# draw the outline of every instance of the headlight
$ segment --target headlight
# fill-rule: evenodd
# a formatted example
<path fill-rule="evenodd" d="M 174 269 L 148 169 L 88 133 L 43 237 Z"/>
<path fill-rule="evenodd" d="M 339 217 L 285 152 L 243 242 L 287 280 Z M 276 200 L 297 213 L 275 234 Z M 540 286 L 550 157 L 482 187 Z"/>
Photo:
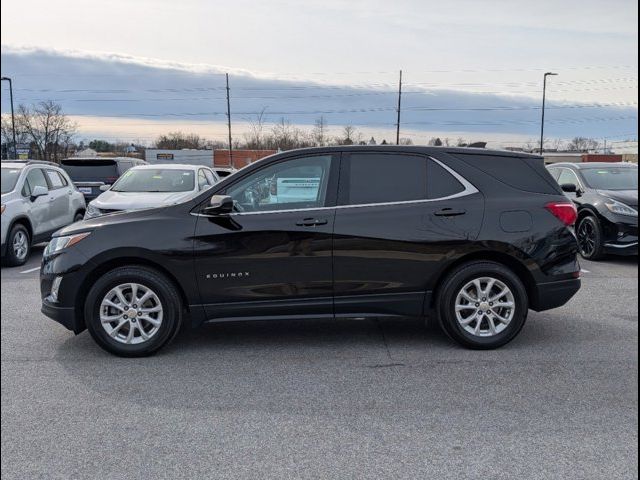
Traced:
<path fill-rule="evenodd" d="M 45 250 L 44 256 L 50 256 L 66 248 L 68 248 L 76 244 L 88 236 L 92 232 L 85 232 L 66 236 L 55 237 L 50 241 Z"/>
<path fill-rule="evenodd" d="M 615 214 L 627 216 L 638 217 L 638 211 L 635 209 L 627 205 L 612 199 L 607 200 L 604 205 L 613 213 Z"/>
<path fill-rule="evenodd" d="M 84 219 L 88 219 L 93 218 L 99 216 L 103 215 L 102 214 L 101 210 L 90 203 L 89 203 L 87 207 L 87 209 L 85 213 Z"/>

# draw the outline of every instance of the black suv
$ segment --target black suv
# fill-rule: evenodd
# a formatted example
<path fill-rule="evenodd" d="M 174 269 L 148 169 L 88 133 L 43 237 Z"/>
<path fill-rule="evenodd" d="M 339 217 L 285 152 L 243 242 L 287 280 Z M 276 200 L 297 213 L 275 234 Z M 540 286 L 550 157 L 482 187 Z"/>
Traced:
<path fill-rule="evenodd" d="M 125 357 L 151 354 L 171 340 L 184 322 L 193 327 L 212 321 L 328 318 L 435 317 L 448 335 L 464 346 L 481 349 L 496 348 L 512 340 L 524 325 L 529 309 L 544 310 L 564 305 L 580 288 L 577 244 L 572 228 L 577 211 L 545 168 L 541 157 L 472 149 L 391 146 L 314 148 L 276 154 L 249 166 L 179 205 L 115 214 L 77 223 L 58 232 L 45 251 L 41 272 L 42 311 L 77 334 L 87 328 L 97 343 L 108 351 Z"/>
<path fill-rule="evenodd" d="M 581 256 L 590 260 L 599 260 L 607 254 L 626 255 L 638 255 L 638 165 L 619 163 L 561 163 L 548 166 L 552 175 L 578 207 L 577 234 Z"/>

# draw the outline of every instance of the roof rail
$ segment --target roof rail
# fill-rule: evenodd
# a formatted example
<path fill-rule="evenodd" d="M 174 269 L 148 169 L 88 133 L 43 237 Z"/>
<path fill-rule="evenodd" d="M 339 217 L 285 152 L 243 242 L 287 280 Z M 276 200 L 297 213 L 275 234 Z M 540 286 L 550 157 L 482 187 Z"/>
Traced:
<path fill-rule="evenodd" d="M 58 164 L 54 162 L 41 160 L 21 159 L 4 159 L 3 158 L 2 163 L 22 163 L 26 165 L 38 164 L 54 166 L 59 166 Z"/>

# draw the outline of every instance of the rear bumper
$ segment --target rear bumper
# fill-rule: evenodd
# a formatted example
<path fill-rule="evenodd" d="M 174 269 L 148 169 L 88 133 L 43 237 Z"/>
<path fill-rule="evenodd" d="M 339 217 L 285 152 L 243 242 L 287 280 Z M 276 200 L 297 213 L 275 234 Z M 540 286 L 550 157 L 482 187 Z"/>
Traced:
<path fill-rule="evenodd" d="M 531 302 L 531 308 L 536 311 L 543 311 L 561 307 L 570 301 L 581 287 L 581 280 L 577 278 L 546 283 L 541 283 L 536 285 L 536 290 Z"/>

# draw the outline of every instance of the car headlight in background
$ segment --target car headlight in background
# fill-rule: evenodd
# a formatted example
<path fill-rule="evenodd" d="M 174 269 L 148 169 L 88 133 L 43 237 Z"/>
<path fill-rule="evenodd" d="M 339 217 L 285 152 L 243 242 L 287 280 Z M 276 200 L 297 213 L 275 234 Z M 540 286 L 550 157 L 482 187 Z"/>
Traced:
<path fill-rule="evenodd" d="M 605 206 L 613 213 L 615 214 L 634 217 L 638 217 L 638 211 L 635 209 L 625 204 L 612 199 L 610 199 L 605 202 Z"/>
<path fill-rule="evenodd" d="M 76 244 L 88 236 L 92 232 L 84 232 L 76 234 L 65 236 L 55 237 L 51 239 L 51 240 L 45 249 L 44 254 L 45 256 L 49 256 L 61 251 L 62 250 L 70 247 Z"/>
<path fill-rule="evenodd" d="M 86 213 L 85 211 L 84 219 L 88 219 L 93 218 L 99 216 L 103 215 L 102 214 L 101 210 L 90 203 L 87 206 Z"/>

